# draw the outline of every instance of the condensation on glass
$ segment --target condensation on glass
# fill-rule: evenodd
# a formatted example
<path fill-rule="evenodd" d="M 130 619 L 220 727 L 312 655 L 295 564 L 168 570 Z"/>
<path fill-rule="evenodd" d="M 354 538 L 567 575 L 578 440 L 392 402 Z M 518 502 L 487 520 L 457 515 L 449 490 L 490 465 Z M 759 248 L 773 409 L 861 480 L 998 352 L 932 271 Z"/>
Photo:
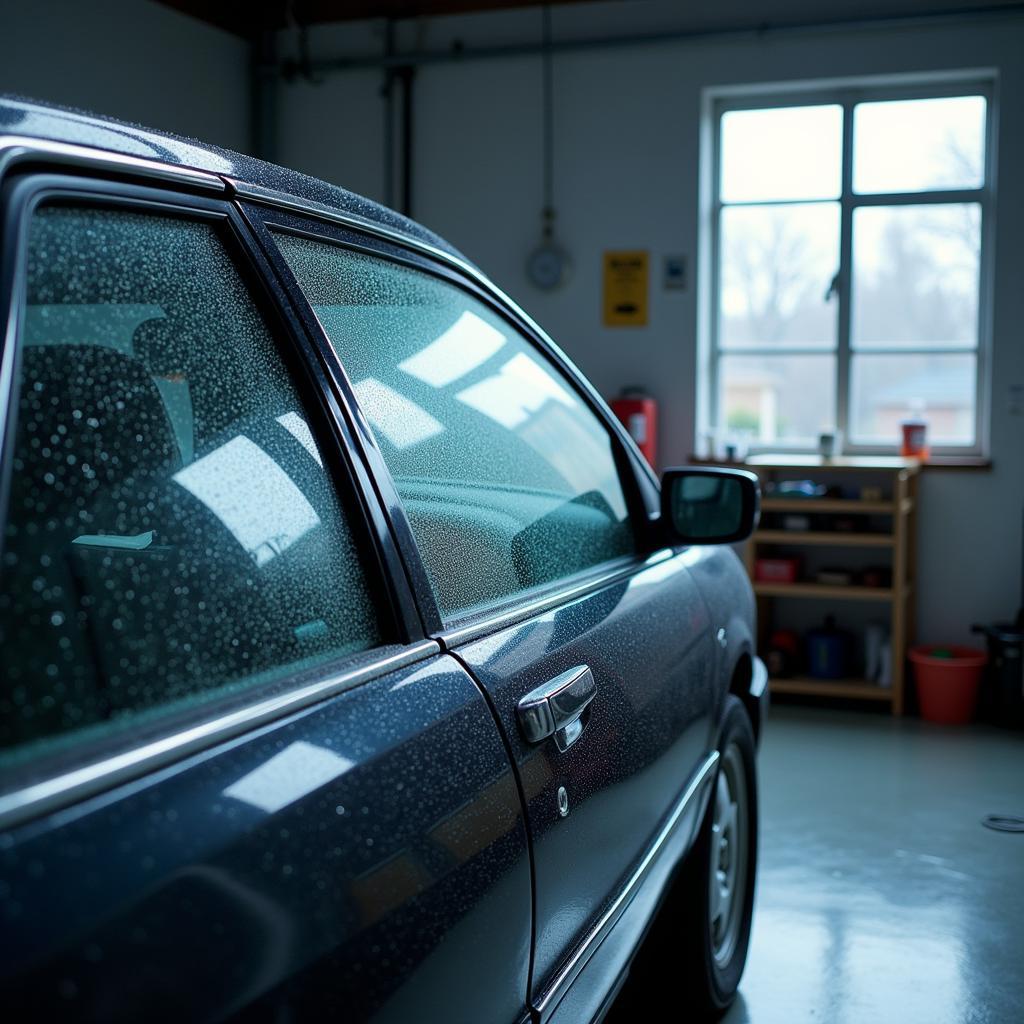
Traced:
<path fill-rule="evenodd" d="M 267 329 L 221 241 L 209 225 L 159 216 L 54 205 L 36 212 L 28 236 L 26 293 L 20 333 L 16 433 L 0 583 L 0 639 L 5 667 L 0 699 L 0 746 L 20 757 L 40 741 L 106 731 L 111 725 L 282 677 L 379 642 L 380 634 L 355 545 L 302 406 Z"/>
<path fill-rule="evenodd" d="M 634 551 L 634 539 L 608 433 L 567 382 L 514 329 L 471 296 L 427 274 L 322 242 L 280 234 L 277 242 L 341 358 L 397 486 L 442 612 L 449 616 L 506 599 L 528 589 Z"/>

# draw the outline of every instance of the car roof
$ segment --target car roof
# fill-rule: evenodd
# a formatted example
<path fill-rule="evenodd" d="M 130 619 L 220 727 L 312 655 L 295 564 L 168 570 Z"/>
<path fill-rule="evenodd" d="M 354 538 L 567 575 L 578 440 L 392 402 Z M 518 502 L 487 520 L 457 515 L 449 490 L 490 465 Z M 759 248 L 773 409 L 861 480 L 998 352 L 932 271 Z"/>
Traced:
<path fill-rule="evenodd" d="M 380 204 L 338 186 L 257 158 L 202 142 L 198 140 L 71 108 L 0 93 L 0 136 L 13 135 L 89 147 L 118 154 L 206 172 L 324 206 L 341 213 L 353 215 L 428 244 L 465 262 L 466 258 L 446 241 L 416 222 Z"/>

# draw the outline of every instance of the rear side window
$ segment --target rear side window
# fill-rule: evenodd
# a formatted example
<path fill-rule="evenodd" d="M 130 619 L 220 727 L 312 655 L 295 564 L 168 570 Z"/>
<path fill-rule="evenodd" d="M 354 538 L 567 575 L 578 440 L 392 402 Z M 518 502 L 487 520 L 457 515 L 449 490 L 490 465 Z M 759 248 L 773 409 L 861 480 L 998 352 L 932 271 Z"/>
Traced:
<path fill-rule="evenodd" d="M 5 755 L 82 730 L 101 731 L 120 721 L 281 677 L 304 667 L 379 643 L 380 635 L 358 552 L 301 402 L 261 315 L 213 226 L 151 214 L 54 205 L 38 210 L 29 227 L 25 302 L 21 312 L 15 441 L 0 573 L 0 643 L 5 667 L 0 692 L 0 746 Z"/>
<path fill-rule="evenodd" d="M 634 538 L 608 432 L 559 372 L 507 323 L 464 292 L 427 274 L 382 259 L 316 241 L 281 234 L 277 242 L 343 362 L 396 483 L 442 612 L 449 616 L 510 598 L 521 592 L 634 551 Z"/>

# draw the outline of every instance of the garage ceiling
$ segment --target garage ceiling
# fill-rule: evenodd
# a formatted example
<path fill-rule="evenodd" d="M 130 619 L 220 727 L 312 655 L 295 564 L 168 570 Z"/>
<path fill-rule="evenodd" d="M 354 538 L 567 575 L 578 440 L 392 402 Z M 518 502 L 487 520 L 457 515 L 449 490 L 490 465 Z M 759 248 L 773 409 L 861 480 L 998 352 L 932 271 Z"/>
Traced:
<path fill-rule="evenodd" d="M 260 4 L 245 0 L 222 0 L 216 4 L 205 0 L 157 0 L 157 2 L 239 35 L 249 37 L 261 30 L 378 18 L 401 19 L 541 6 L 541 0 L 266 0 Z M 802 24 L 816 24 L 989 11 L 1022 8 L 1021 0 L 834 0 L 823 6 L 820 0 L 719 0 L 712 4 L 698 0 L 673 5 L 678 31 L 735 30 Z M 553 7 L 579 3 L 584 0 L 558 0 Z"/>

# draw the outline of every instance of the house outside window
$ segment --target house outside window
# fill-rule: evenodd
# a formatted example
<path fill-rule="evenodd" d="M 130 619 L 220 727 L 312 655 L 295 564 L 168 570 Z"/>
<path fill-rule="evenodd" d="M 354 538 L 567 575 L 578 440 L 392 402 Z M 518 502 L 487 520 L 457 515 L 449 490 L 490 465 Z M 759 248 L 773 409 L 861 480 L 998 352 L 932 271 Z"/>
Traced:
<path fill-rule="evenodd" d="M 933 454 L 983 455 L 987 429 L 988 281 L 992 83 L 974 81 L 910 88 L 848 87 L 768 96 L 764 94 L 722 97 L 713 103 L 714 131 L 709 375 L 703 432 L 752 450 L 795 451 L 815 449 L 821 431 L 840 431 L 847 454 L 897 452 L 901 420 L 924 417 Z"/>

